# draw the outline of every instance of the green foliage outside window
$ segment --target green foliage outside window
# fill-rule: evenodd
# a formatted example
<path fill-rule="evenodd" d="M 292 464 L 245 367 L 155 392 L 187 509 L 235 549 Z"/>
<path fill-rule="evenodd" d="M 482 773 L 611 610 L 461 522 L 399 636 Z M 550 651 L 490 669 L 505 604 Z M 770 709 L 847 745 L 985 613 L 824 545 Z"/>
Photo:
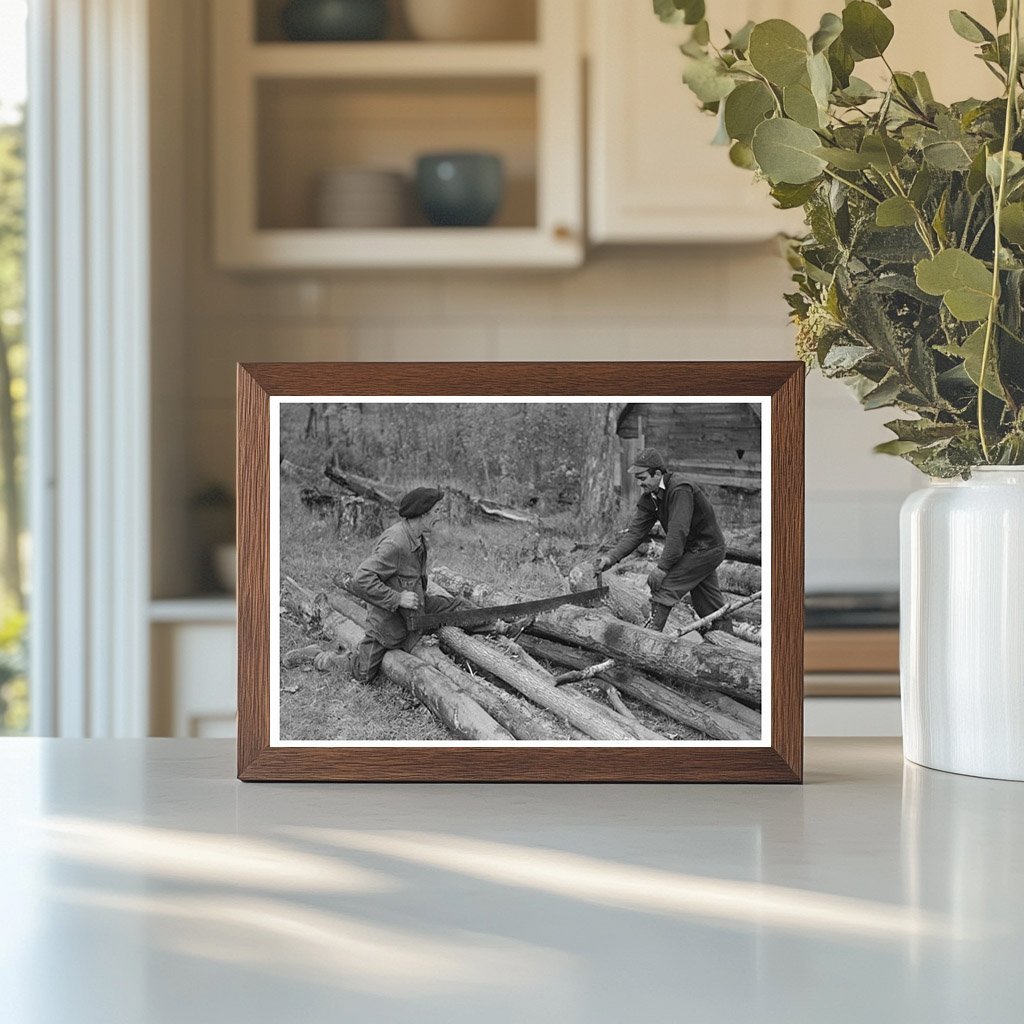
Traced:
<path fill-rule="evenodd" d="M 28 397 L 26 383 L 27 357 L 24 333 L 25 186 L 24 118 L 8 122 L 0 121 L 0 571 L 0 733 L 24 732 L 28 721 L 28 687 L 26 678 L 24 572 L 22 551 L 24 515 L 24 455 Z"/>

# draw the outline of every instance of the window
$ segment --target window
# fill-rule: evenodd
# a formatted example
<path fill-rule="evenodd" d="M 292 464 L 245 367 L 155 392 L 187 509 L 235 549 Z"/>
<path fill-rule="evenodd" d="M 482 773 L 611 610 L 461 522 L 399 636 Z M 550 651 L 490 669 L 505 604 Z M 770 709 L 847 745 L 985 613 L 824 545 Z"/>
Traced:
<path fill-rule="evenodd" d="M 25 316 L 25 189 L 26 25 L 27 5 L 25 0 L 0 0 L 0 734 L 25 733 L 30 722 L 26 647 L 27 628 L 26 561 L 29 554 L 25 512 L 25 455 L 27 411 Z"/>

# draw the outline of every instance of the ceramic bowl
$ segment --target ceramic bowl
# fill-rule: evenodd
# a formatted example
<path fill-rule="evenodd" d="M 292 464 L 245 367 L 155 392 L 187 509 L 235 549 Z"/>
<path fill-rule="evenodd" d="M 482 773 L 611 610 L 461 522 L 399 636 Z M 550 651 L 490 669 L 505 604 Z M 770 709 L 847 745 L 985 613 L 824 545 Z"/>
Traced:
<path fill-rule="evenodd" d="M 504 194 L 504 177 L 502 159 L 495 154 L 479 152 L 442 152 L 422 155 L 416 163 L 416 192 L 429 223 L 438 226 L 476 227 L 488 224 L 498 211 Z"/>
<path fill-rule="evenodd" d="M 291 0 L 281 11 L 281 25 L 286 38 L 293 41 L 363 41 L 381 39 L 386 31 L 388 18 L 387 0 Z"/>

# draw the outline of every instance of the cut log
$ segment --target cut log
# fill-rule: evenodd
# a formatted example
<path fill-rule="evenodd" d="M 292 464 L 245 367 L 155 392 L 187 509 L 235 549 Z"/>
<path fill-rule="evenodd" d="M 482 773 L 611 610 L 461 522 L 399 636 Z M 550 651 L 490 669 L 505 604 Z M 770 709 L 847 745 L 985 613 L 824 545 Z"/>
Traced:
<path fill-rule="evenodd" d="M 753 645 L 761 645 L 762 636 L 760 627 L 741 622 L 733 622 L 731 625 L 731 631 L 734 636 L 747 642 Z"/>
<path fill-rule="evenodd" d="M 646 573 L 624 571 L 610 577 L 606 575 L 605 582 L 616 580 L 623 587 L 629 588 L 633 595 L 632 599 L 634 607 L 646 606 L 649 602 L 649 590 L 646 579 Z M 674 606 L 665 627 L 668 633 L 681 629 L 698 617 L 688 600 L 682 600 Z M 732 622 L 741 621 L 758 627 L 761 623 L 761 605 L 758 601 L 739 609 L 733 614 Z M 628 621 L 638 622 L 634 619 L 626 617 L 630 606 L 621 598 L 622 617 Z M 742 596 L 723 591 L 723 597 L 727 603 L 732 603 Z"/>
<path fill-rule="evenodd" d="M 387 492 L 381 485 L 376 482 L 349 472 L 344 472 L 329 463 L 324 470 L 324 475 L 335 484 L 357 495 L 377 502 L 390 509 L 397 509 L 398 497 Z"/>
<path fill-rule="evenodd" d="M 513 736 L 481 708 L 479 704 L 462 693 L 447 679 L 426 663 L 400 650 L 386 652 L 381 668 L 386 677 L 411 693 L 457 738 L 495 742 L 512 740 Z M 320 625 L 324 633 L 353 650 L 364 637 L 364 630 L 337 610 L 321 609 Z M 313 592 L 290 580 L 286 583 L 309 608 L 315 599 Z"/>
<path fill-rule="evenodd" d="M 561 730 L 530 705 L 500 690 L 486 679 L 476 678 L 461 670 L 437 647 L 421 643 L 411 652 L 414 656 L 429 664 L 448 679 L 451 683 L 477 703 L 516 739 L 557 741 L 569 738 L 565 730 Z M 339 593 L 331 593 L 328 598 L 330 606 L 365 629 L 367 611 L 353 599 Z"/>
<path fill-rule="evenodd" d="M 719 584 L 722 590 L 746 596 L 762 590 L 761 580 L 762 578 L 760 565 L 746 564 L 726 560 L 717 570 Z"/>
<path fill-rule="evenodd" d="M 542 679 L 534 672 L 514 662 L 491 645 L 452 626 L 444 626 L 437 632 L 443 647 L 480 666 L 507 683 L 535 703 L 550 710 L 559 717 L 575 726 L 593 739 L 624 742 L 636 739 L 624 726 L 616 726 L 609 717 L 599 714 L 571 695 Z"/>
<path fill-rule="evenodd" d="M 760 664 L 738 657 L 707 644 L 696 644 L 629 624 L 613 617 L 604 609 L 587 609 L 566 605 L 537 616 L 529 632 L 594 650 L 646 672 L 716 689 L 754 706 L 761 704 Z M 436 567 L 431 574 L 445 589 L 480 604 L 505 604 L 523 600 L 519 596 L 489 589 L 462 577 L 443 567 Z"/>
<path fill-rule="evenodd" d="M 635 739 L 650 740 L 660 740 L 666 738 L 653 730 L 649 729 L 637 720 L 636 716 L 629 713 L 623 714 L 618 707 L 605 705 L 578 690 L 575 686 L 568 685 L 570 681 L 566 680 L 564 690 L 595 714 L 609 718 L 614 725 L 625 727 Z M 563 685 L 550 671 L 535 661 L 520 645 L 505 638 L 495 638 L 494 642 L 512 652 L 520 664 L 529 666 L 537 677 L 550 686 L 559 686 Z M 599 685 L 610 699 L 607 683 L 595 681 L 594 685 Z"/>
<path fill-rule="evenodd" d="M 751 564 L 760 565 L 762 558 L 761 530 L 758 526 L 743 530 L 734 530 L 727 537 L 726 559 Z"/>
<path fill-rule="evenodd" d="M 649 590 L 645 585 L 642 589 L 622 576 L 606 573 L 602 577 L 602 582 L 608 589 L 608 595 L 602 599 L 602 603 L 616 618 L 638 625 L 644 625 L 650 614 Z M 596 577 L 590 562 L 584 562 L 573 567 L 569 574 L 569 587 L 574 593 L 592 589 L 596 586 Z M 702 635 L 694 633 L 689 635 L 687 642 L 693 644 L 702 643 Z M 677 618 L 687 616 L 687 610 L 684 605 L 677 614 Z"/>
<path fill-rule="evenodd" d="M 755 644 L 736 635 L 725 633 L 721 631 L 716 631 L 708 634 L 707 639 L 709 643 L 724 649 L 730 650 L 749 659 L 757 659 L 761 657 L 761 648 Z"/>
<path fill-rule="evenodd" d="M 602 582 L 608 587 L 608 594 L 602 602 L 616 617 L 636 625 L 644 625 L 650 613 L 649 591 L 645 579 L 634 574 L 610 575 L 605 574 Z M 691 643 L 704 642 L 705 636 L 689 628 L 696 620 L 696 616 L 689 602 L 680 601 L 671 611 L 665 630 L 666 635 L 674 635 Z M 585 562 L 574 567 L 569 573 L 569 586 L 575 592 L 590 589 L 596 585 L 591 563 Z M 749 606 L 739 606 L 733 614 L 738 617 L 746 614 L 755 616 L 760 623 L 760 611 L 748 610 Z M 721 626 L 732 631 L 734 625 L 731 620 Z M 742 599 L 729 594 L 731 604 Z"/>
<path fill-rule="evenodd" d="M 637 672 L 619 667 L 603 674 L 609 683 L 665 715 L 713 739 L 728 740 L 744 740 L 760 737 L 760 714 L 742 705 L 725 695 L 709 691 L 698 696 L 692 691 L 684 692 L 649 679 Z M 593 661 L 593 656 L 583 651 L 537 637 L 522 637 L 520 643 L 534 655 L 555 663 L 582 669 Z M 701 702 L 700 696 L 713 702 L 712 708 Z"/>

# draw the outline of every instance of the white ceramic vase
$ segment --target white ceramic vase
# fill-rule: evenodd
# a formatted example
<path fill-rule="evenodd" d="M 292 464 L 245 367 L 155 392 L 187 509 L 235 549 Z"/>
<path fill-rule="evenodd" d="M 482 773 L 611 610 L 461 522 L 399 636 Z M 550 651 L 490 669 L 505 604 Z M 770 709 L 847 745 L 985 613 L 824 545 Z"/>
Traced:
<path fill-rule="evenodd" d="M 904 754 L 910 760 L 923 766 L 963 774 L 1024 781 L 1024 467 L 976 467 L 970 480 L 938 480 L 907 498 L 901 513 L 901 601 L 900 656 Z"/>

